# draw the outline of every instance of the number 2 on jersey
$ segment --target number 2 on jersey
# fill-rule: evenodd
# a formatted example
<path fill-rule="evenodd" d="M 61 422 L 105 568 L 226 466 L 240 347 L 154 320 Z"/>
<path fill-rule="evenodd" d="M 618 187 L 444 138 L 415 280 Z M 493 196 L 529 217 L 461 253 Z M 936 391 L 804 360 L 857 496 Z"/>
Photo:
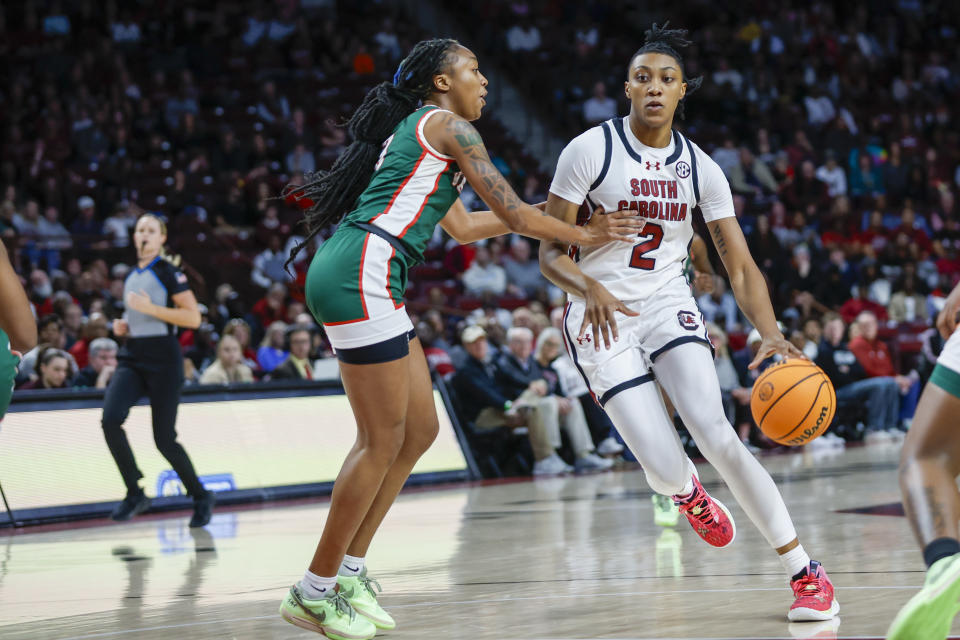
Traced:
<path fill-rule="evenodd" d="M 637 237 L 647 238 L 646 240 L 634 246 L 629 264 L 631 268 L 646 270 L 654 270 L 655 259 L 643 257 L 647 253 L 656 250 L 660 246 L 663 236 L 663 230 L 661 226 L 653 223 L 647 222 Z"/>

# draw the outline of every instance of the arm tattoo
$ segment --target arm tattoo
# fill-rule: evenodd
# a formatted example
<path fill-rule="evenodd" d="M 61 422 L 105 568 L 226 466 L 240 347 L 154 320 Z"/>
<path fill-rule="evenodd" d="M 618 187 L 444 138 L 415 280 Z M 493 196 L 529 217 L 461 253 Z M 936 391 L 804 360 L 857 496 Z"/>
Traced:
<path fill-rule="evenodd" d="M 472 174 L 481 182 L 488 196 L 492 201 L 491 206 L 496 204 L 510 213 L 516 213 L 520 205 L 520 201 L 513 189 L 492 163 L 481 138 L 474 127 L 468 121 L 445 114 L 445 133 L 456 141 L 462 149 Z"/>
<path fill-rule="evenodd" d="M 722 230 L 719 225 L 715 225 L 712 231 L 714 237 L 714 241 L 719 255 L 722 259 L 727 253 L 727 249 Z"/>

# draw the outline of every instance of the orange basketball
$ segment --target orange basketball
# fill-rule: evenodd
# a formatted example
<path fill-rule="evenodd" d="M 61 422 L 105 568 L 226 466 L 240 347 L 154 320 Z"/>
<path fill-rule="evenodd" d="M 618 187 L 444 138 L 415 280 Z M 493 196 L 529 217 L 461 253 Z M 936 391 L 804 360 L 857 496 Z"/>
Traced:
<path fill-rule="evenodd" d="M 751 412 L 756 423 L 764 434 L 778 443 L 790 446 L 798 446 L 806 444 L 824 433 L 833 420 L 836 406 L 836 397 L 833 385 L 823 370 L 810 361 L 796 358 L 787 360 L 769 367 L 755 381 L 751 398 Z"/>

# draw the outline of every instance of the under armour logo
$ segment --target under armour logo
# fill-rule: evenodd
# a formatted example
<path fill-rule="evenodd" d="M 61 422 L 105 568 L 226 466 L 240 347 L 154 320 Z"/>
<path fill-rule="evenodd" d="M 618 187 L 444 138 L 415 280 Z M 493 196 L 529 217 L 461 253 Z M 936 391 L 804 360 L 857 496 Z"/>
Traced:
<path fill-rule="evenodd" d="M 649 170 L 652 168 L 656 170 L 660 170 L 660 162 L 658 161 L 651 163 L 651 161 L 646 161 L 646 169 Z"/>
<path fill-rule="evenodd" d="M 588 334 L 577 338 L 577 342 L 582 346 L 585 343 L 589 344 L 591 341 L 591 336 Z"/>

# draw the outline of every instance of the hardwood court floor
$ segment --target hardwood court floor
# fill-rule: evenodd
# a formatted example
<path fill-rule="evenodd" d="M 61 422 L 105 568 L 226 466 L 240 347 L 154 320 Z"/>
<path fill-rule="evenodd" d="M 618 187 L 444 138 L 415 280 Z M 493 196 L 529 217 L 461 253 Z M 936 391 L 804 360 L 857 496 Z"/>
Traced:
<path fill-rule="evenodd" d="M 804 453 L 763 458 L 783 492 L 805 547 L 832 574 L 842 608 L 838 630 L 817 623 L 787 624 L 791 594 L 778 561 L 708 465 L 700 464 L 701 479 L 731 510 L 739 525 L 735 544 L 721 551 L 706 546 L 683 521 L 675 530 L 654 526 L 649 491 L 637 468 L 598 475 L 447 488 L 403 495 L 388 518 L 369 556 L 370 569 L 384 587 L 382 602 L 398 618 L 398 629 L 377 637 L 399 640 L 429 638 L 456 640 L 603 638 L 881 638 L 895 612 L 923 581 L 923 564 L 904 518 L 887 514 L 900 508 L 896 477 L 897 448 L 888 445 L 853 448 L 822 456 Z M 275 639 L 320 637 L 283 622 L 275 612 L 289 585 L 303 574 L 324 520 L 326 505 L 315 502 L 218 512 L 208 529 L 191 533 L 185 517 L 147 517 L 123 526 L 102 521 L 60 530 L 27 530 L 11 535 L 0 532 L 0 636 L 3 640 L 130 639 Z"/>

